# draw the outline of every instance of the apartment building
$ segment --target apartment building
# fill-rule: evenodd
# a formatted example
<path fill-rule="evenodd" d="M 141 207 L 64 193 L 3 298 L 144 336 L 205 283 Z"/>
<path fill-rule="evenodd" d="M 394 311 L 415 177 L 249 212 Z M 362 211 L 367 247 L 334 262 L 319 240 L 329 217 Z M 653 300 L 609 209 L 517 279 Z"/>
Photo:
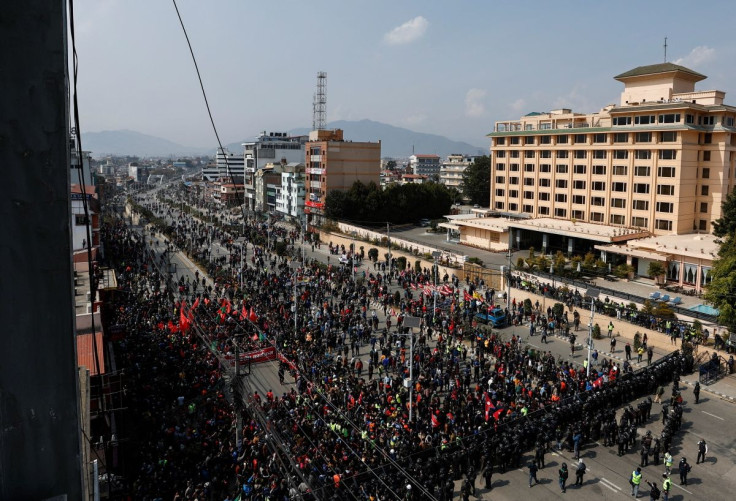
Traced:
<path fill-rule="evenodd" d="M 309 140 L 306 144 L 306 186 L 304 211 L 307 215 L 308 226 L 319 225 L 324 222 L 324 212 L 326 195 L 333 190 L 348 191 L 357 180 L 367 184 L 373 181 L 378 186 L 380 182 L 381 154 L 381 142 L 360 142 L 344 141 L 342 129 L 310 131 Z"/>
<path fill-rule="evenodd" d="M 442 162 L 439 171 L 439 182 L 450 188 L 454 188 L 462 192 L 463 174 L 466 168 L 474 162 L 474 157 L 457 154 L 452 154 L 447 157 L 446 161 Z"/>
<path fill-rule="evenodd" d="M 637 68 L 614 77 L 625 85 L 619 105 L 609 105 L 597 113 L 583 114 L 561 109 L 545 113 L 531 113 L 518 120 L 497 122 L 491 135 L 491 208 L 504 212 L 645 229 L 655 235 L 679 234 L 712 231 L 712 221 L 720 217 L 721 201 L 733 189 L 736 157 L 736 108 L 724 104 L 725 92 L 717 90 L 695 91 L 695 83 L 706 79 L 703 75 L 670 62 Z"/>
<path fill-rule="evenodd" d="M 209 164 L 203 168 L 202 174 L 204 179 L 213 182 L 219 179 L 234 176 L 242 178 L 244 174 L 244 159 L 242 155 L 237 155 L 228 151 L 226 148 L 217 148 L 214 164 Z"/>
<path fill-rule="evenodd" d="M 409 164 L 412 174 L 424 176 L 430 179 L 439 178 L 441 162 L 440 156 L 436 155 L 418 154 L 420 155 L 412 155 L 409 159 Z"/>
<path fill-rule="evenodd" d="M 300 220 L 304 217 L 305 187 L 304 177 L 305 167 L 303 163 L 290 163 L 282 167 L 280 186 L 276 189 L 276 212 L 283 214 L 285 217 L 296 220 Z"/>

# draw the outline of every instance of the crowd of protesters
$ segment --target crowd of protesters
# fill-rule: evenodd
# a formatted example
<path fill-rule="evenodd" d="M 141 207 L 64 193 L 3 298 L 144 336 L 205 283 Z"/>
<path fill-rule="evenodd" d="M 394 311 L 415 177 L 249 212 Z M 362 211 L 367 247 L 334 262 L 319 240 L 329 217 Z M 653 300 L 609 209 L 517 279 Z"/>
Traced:
<path fill-rule="evenodd" d="M 494 301 L 494 292 L 486 290 L 477 301 L 473 285 L 463 289 L 456 277 L 433 277 L 430 269 L 407 273 L 382 266 L 353 279 L 353 269 L 270 253 L 278 239 L 294 245 L 298 235 L 287 230 L 255 224 L 245 227 L 252 252 L 243 269 L 220 275 L 213 287 L 185 282 L 173 287 L 167 284 L 140 238 L 119 223 L 103 228 L 107 259 L 116 264 L 123 294 L 113 322 L 126 325 L 127 336 L 117 347 L 119 358 L 131 377 L 131 412 L 140 420 L 134 443 L 139 467 L 133 490 L 139 499 L 222 499 L 238 495 L 243 499 L 453 499 L 456 481 L 462 479 L 461 495 L 475 493 L 477 476 L 491 489 L 494 474 L 520 467 L 524 451 L 534 450 L 536 467 L 544 468 L 544 454 L 552 448 L 568 447 L 577 457 L 586 441 L 602 439 L 625 454 L 652 410 L 650 398 L 626 409 L 618 423 L 615 409 L 647 395 L 692 367 L 692 360 L 679 354 L 653 364 L 636 373 L 626 372 L 614 361 L 602 359 L 588 375 L 580 368 L 547 352 L 531 349 L 518 339 L 475 328 L 471 321 L 476 310 Z M 233 394 L 222 379 L 233 355 L 264 348 L 276 350 L 282 388 L 276 392 L 235 394 L 235 401 L 246 400 L 246 406 L 232 405 Z M 193 238 L 202 244 L 213 236 L 212 230 L 177 213 L 173 244 L 182 249 Z M 528 318 L 513 302 L 506 313 L 541 324 L 562 320 L 536 308 L 536 318 Z M 444 285 L 443 307 L 436 310 L 423 288 L 439 280 Z M 402 323 L 408 314 L 423 318 L 420 331 L 411 337 Z M 236 411 L 243 417 L 239 444 L 233 432 Z M 244 246 L 233 249 L 229 264 L 239 263 Z M 390 291 L 394 283 L 404 292 Z M 379 322 L 376 307 L 385 314 Z"/>

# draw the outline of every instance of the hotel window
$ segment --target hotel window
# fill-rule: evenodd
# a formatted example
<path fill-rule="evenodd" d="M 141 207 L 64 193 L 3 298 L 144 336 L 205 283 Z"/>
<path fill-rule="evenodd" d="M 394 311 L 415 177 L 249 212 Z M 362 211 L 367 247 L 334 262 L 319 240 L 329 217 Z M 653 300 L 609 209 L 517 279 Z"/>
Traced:
<path fill-rule="evenodd" d="M 616 126 L 620 126 L 631 125 L 632 121 L 631 117 L 629 116 L 625 116 L 621 117 L 614 117 L 613 120 L 613 125 Z"/>
<path fill-rule="evenodd" d="M 735 121 L 734 117 L 726 117 L 725 120 L 724 125 L 729 127 L 733 127 L 735 122 Z"/>
<path fill-rule="evenodd" d="M 697 271 L 698 265 L 689 263 L 684 263 L 683 272 L 683 282 L 689 284 L 695 284 L 697 277 Z"/>
<path fill-rule="evenodd" d="M 709 187 L 706 185 L 702 186 L 701 187 L 701 195 L 703 196 L 707 196 L 709 193 Z"/>
<path fill-rule="evenodd" d="M 533 150 L 528 150 L 524 152 L 524 158 L 531 158 L 531 159 L 535 158 L 535 151 Z"/>
<path fill-rule="evenodd" d="M 504 197 L 505 195 L 505 190 L 503 189 L 496 189 L 495 194 L 498 197 Z"/>
<path fill-rule="evenodd" d="M 510 177 L 509 180 L 509 184 L 514 185 L 518 185 L 519 183 L 519 178 L 517 177 Z"/>
<path fill-rule="evenodd" d="M 532 191 L 524 191 L 524 199 L 528 199 L 533 200 L 534 198 L 534 192 Z"/>
<path fill-rule="evenodd" d="M 649 201 L 645 200 L 633 200 L 632 203 L 632 208 L 635 210 L 648 210 L 648 207 Z"/>
<path fill-rule="evenodd" d="M 571 218 L 578 220 L 583 220 L 585 219 L 584 212 L 585 211 L 579 210 L 573 210 L 571 213 Z"/>
<path fill-rule="evenodd" d="M 542 187 L 550 187 L 551 185 L 551 180 L 548 178 L 540 178 L 539 181 L 539 186 Z"/>
<path fill-rule="evenodd" d="M 587 165 L 574 165 L 573 168 L 573 173 L 576 174 L 586 174 L 587 169 L 586 166 Z"/>
<path fill-rule="evenodd" d="M 695 119 L 694 115 L 690 114 L 686 114 L 685 117 L 685 123 L 688 124 L 693 124 L 695 123 Z"/>
<path fill-rule="evenodd" d="M 648 143 L 652 141 L 652 136 L 651 132 L 640 132 L 636 133 L 636 142 L 639 143 Z"/>
<path fill-rule="evenodd" d="M 540 168 L 539 172 L 542 173 L 550 173 L 551 171 L 551 165 L 549 164 L 540 164 Z"/>
<path fill-rule="evenodd" d="M 606 182 L 595 181 L 593 182 L 592 183 L 592 191 L 605 191 L 606 189 Z"/>
<path fill-rule="evenodd" d="M 655 228 L 659 230 L 663 230 L 670 231 L 672 230 L 672 220 L 655 219 Z"/>
<path fill-rule="evenodd" d="M 514 163 L 510 164 L 510 171 L 513 172 L 518 172 L 519 170 L 519 164 L 517 163 Z"/>
<path fill-rule="evenodd" d="M 715 117 L 713 116 L 701 116 L 703 117 L 699 117 L 699 124 L 702 125 L 714 125 L 715 123 Z"/>
<path fill-rule="evenodd" d="M 504 150 L 500 150 L 502 151 L 497 151 L 496 156 L 498 158 L 505 158 L 506 156 L 506 151 Z"/>
<path fill-rule="evenodd" d="M 664 132 L 660 132 L 659 137 L 660 142 L 676 142 L 677 140 L 677 132 L 671 131 L 662 131 Z"/>
<path fill-rule="evenodd" d="M 518 211 L 518 204 L 516 203 L 510 203 L 509 206 L 509 211 Z"/>
<path fill-rule="evenodd" d="M 533 145 L 534 143 L 534 136 L 525 136 L 524 139 L 524 144 L 527 145 Z"/>
<path fill-rule="evenodd" d="M 628 142 L 628 133 L 615 133 L 613 137 L 613 142 L 616 143 L 624 143 Z"/>
<path fill-rule="evenodd" d="M 651 168 L 648 166 L 635 166 L 634 169 L 634 176 L 643 177 L 649 177 L 651 172 Z"/>
<path fill-rule="evenodd" d="M 616 176 L 623 176 L 627 175 L 627 166 L 619 165 L 614 165 L 612 168 L 612 174 Z"/>
<path fill-rule="evenodd" d="M 549 215 L 550 211 L 549 212 L 549 207 L 545 206 L 539 206 L 538 209 L 538 214 L 541 215 Z"/>
<path fill-rule="evenodd" d="M 552 129 L 552 124 L 549 122 L 543 122 L 545 123 L 540 123 L 539 128 L 541 130 L 548 130 Z"/>
<path fill-rule="evenodd" d="M 517 136 L 513 136 L 515 137 L 510 137 L 510 144 L 512 145 L 516 145 L 520 144 L 520 138 Z"/>
<path fill-rule="evenodd" d="M 703 151 L 703 161 L 710 161 L 711 159 L 711 152 L 709 151 Z"/>
<path fill-rule="evenodd" d="M 552 158 L 551 150 L 543 150 L 541 151 L 540 152 L 540 158 Z"/>
<path fill-rule="evenodd" d="M 577 134 L 574 136 L 574 140 L 576 144 L 586 144 L 586 135 L 584 134 Z"/>
<path fill-rule="evenodd" d="M 701 231 L 707 231 L 707 220 L 700 220 L 698 229 Z"/>
<path fill-rule="evenodd" d="M 604 220 L 604 214 L 600 212 L 591 212 L 590 215 L 590 221 L 593 222 L 603 222 Z"/>
<path fill-rule="evenodd" d="M 564 159 L 568 158 L 569 152 L 566 150 L 561 150 L 556 152 L 556 158 L 560 159 Z"/>
<path fill-rule="evenodd" d="M 495 182 L 497 183 L 495 184 L 505 184 L 506 181 L 504 176 L 496 176 Z"/>
<path fill-rule="evenodd" d="M 524 186 L 533 186 L 535 185 L 535 181 L 534 178 L 531 178 L 528 177 L 524 178 Z"/>
<path fill-rule="evenodd" d="M 519 194 L 519 191 L 514 189 L 515 190 L 509 190 L 509 197 L 512 198 L 518 198 Z"/>
<path fill-rule="evenodd" d="M 658 167 L 658 176 L 661 177 L 675 177 L 675 167 Z"/>
<path fill-rule="evenodd" d="M 675 186 L 673 185 L 657 185 L 657 194 L 660 195 L 666 195 L 671 196 L 675 194 Z"/>
<path fill-rule="evenodd" d="M 616 159 L 628 159 L 628 151 L 626 150 L 617 150 L 613 152 L 613 158 Z"/>
<path fill-rule="evenodd" d="M 568 187 L 568 183 L 567 180 L 563 179 L 557 179 L 555 183 L 555 187 L 559 189 L 565 189 Z"/>
<path fill-rule="evenodd" d="M 631 220 L 631 225 L 635 227 L 647 227 L 648 225 L 648 218 L 644 217 L 640 217 L 634 216 Z"/>
<path fill-rule="evenodd" d="M 708 179 L 709 178 L 710 168 L 703 168 L 702 171 L 702 176 L 700 176 L 704 179 Z"/>
<path fill-rule="evenodd" d="M 635 159 L 644 160 L 648 160 L 652 158 L 651 150 L 636 150 L 635 153 Z"/>
<path fill-rule="evenodd" d="M 545 192 L 542 192 L 538 193 L 538 199 L 541 201 L 549 201 L 550 199 L 550 193 Z"/>
<path fill-rule="evenodd" d="M 574 158 L 577 159 L 583 159 L 587 158 L 587 151 L 585 150 L 575 150 L 574 153 Z"/>
<path fill-rule="evenodd" d="M 682 120 L 680 114 L 660 114 L 658 118 L 658 122 L 661 123 L 678 123 Z"/>
<path fill-rule="evenodd" d="M 499 171 L 504 171 L 505 169 L 505 164 L 501 163 L 497 163 L 496 166 L 496 170 Z"/>
<path fill-rule="evenodd" d="M 712 134 L 710 133 L 705 133 L 703 136 L 703 143 L 706 144 L 711 144 L 712 142 Z"/>
<path fill-rule="evenodd" d="M 592 157 L 595 159 L 606 159 L 607 157 L 607 151 L 603 150 L 596 150 L 592 152 Z"/>
<path fill-rule="evenodd" d="M 626 207 L 626 199 L 618 198 L 612 198 L 611 201 L 611 207 L 614 208 L 618 208 L 625 209 Z"/>
<path fill-rule="evenodd" d="M 634 183 L 633 186 L 633 192 L 636 193 L 642 194 L 646 194 L 650 193 L 650 185 L 647 183 Z"/>
<path fill-rule="evenodd" d="M 535 170 L 535 165 L 533 164 L 525 164 L 524 169 L 525 172 L 534 172 Z"/>
<path fill-rule="evenodd" d="M 555 202 L 560 203 L 566 203 L 567 201 L 567 195 L 563 193 L 557 193 L 559 194 L 555 194 Z"/>
<path fill-rule="evenodd" d="M 592 168 L 592 174 L 595 175 L 606 175 L 606 166 L 604 165 L 593 165 Z"/>
<path fill-rule="evenodd" d="M 499 137 L 497 138 L 496 139 L 496 145 L 504 145 L 505 143 L 505 138 L 503 137 Z"/>
<path fill-rule="evenodd" d="M 646 125 L 655 123 L 655 116 L 653 115 L 642 115 L 640 116 L 636 116 L 635 119 L 635 124 L 638 125 Z"/>
<path fill-rule="evenodd" d="M 514 151 L 510 151 L 510 158 L 519 158 L 520 156 L 520 152 L 517 150 L 512 150 Z"/>
<path fill-rule="evenodd" d="M 675 150 L 659 150 L 659 159 L 670 160 L 676 159 L 677 155 L 677 151 Z"/>
<path fill-rule="evenodd" d="M 525 124 L 524 129 L 525 130 L 534 130 L 533 125 L 534 124 Z"/>
<path fill-rule="evenodd" d="M 707 285 L 707 284 L 711 283 L 712 279 L 711 272 L 711 267 L 701 266 L 701 286 Z M 700 221 L 702 222 L 700 223 L 704 222 L 706 221 Z"/>
<path fill-rule="evenodd" d="M 534 212 L 534 208 L 533 205 L 528 205 L 526 204 L 522 206 L 522 211 L 526 213 L 532 213 Z"/>
<path fill-rule="evenodd" d="M 540 136 L 539 139 L 540 139 L 539 144 L 551 144 L 551 136 L 547 135 L 543 135 L 545 136 Z"/>
<path fill-rule="evenodd" d="M 495 209 L 500 210 L 504 210 L 504 202 L 501 202 L 499 201 L 495 203 Z"/>
<path fill-rule="evenodd" d="M 607 135 L 603 133 L 597 133 L 593 135 L 593 143 L 602 144 L 606 144 L 607 142 Z"/>
<path fill-rule="evenodd" d="M 568 173 L 569 167 L 568 165 L 567 165 L 560 164 L 556 165 L 556 173 L 560 174 L 564 174 Z"/>
<path fill-rule="evenodd" d="M 674 203 L 670 202 L 657 202 L 656 205 L 656 212 L 667 213 L 673 213 L 674 211 Z"/>
<path fill-rule="evenodd" d="M 567 216 L 567 212 L 566 209 L 560 208 L 555 208 L 555 217 L 564 218 L 568 217 Z"/>
<path fill-rule="evenodd" d="M 591 205 L 594 206 L 605 206 L 605 199 L 602 197 L 591 197 Z"/>
<path fill-rule="evenodd" d="M 700 212 L 703 213 L 707 213 L 708 211 L 708 203 L 706 202 L 701 202 L 700 205 Z"/>
<path fill-rule="evenodd" d="M 586 189 L 586 181 L 582 180 L 574 180 L 573 183 L 573 189 L 579 190 L 583 190 Z"/>
<path fill-rule="evenodd" d="M 615 214 L 611 214 L 610 217 L 610 224 L 624 225 L 625 223 L 625 215 Z"/>
<path fill-rule="evenodd" d="M 626 192 L 627 190 L 627 183 L 623 182 L 613 182 L 612 185 L 612 191 L 615 192 Z"/>
<path fill-rule="evenodd" d="M 572 203 L 574 204 L 583 205 L 586 203 L 586 197 L 583 195 L 573 195 L 572 199 Z"/>
<path fill-rule="evenodd" d="M 667 280 L 674 280 L 678 281 L 679 279 L 680 261 L 670 261 L 667 266 Z M 661 228 L 664 229 L 671 229 L 671 222 L 662 220 L 655 220 L 655 227 L 659 228 L 659 222 L 661 221 L 664 223 L 669 223 L 669 228 Z M 662 226 L 667 226 L 666 224 Z"/>
<path fill-rule="evenodd" d="M 556 137 L 556 144 L 567 144 L 568 142 L 568 135 L 566 134 L 562 134 L 557 136 Z"/>

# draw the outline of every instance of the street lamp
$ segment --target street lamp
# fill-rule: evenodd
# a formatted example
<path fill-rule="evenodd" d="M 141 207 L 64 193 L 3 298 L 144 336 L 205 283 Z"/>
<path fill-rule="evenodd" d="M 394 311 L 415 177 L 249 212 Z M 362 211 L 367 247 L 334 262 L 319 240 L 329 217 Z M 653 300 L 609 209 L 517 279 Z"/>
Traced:
<path fill-rule="evenodd" d="M 586 377 L 589 378 L 590 374 L 591 356 L 592 336 L 594 311 L 595 299 L 597 299 L 600 293 L 600 289 L 592 288 L 592 287 L 587 289 L 586 294 L 591 297 L 591 311 L 589 323 L 588 351 L 587 356 L 587 368 Z"/>
<path fill-rule="evenodd" d="M 437 304 L 437 277 L 438 273 L 437 260 L 441 255 L 441 252 L 437 251 L 433 251 L 432 254 L 434 261 L 434 284 L 433 295 L 434 303 L 433 307 L 432 318 L 435 316 L 437 307 L 436 302 Z"/>
<path fill-rule="evenodd" d="M 356 262 L 355 242 L 356 238 L 356 231 L 351 231 L 352 237 L 352 241 L 353 241 L 352 245 L 351 254 L 352 260 L 351 260 L 353 271 L 352 276 L 353 274 L 353 282 L 355 282 Z"/>
<path fill-rule="evenodd" d="M 410 378 L 409 387 L 409 420 L 411 423 L 413 416 L 413 360 L 413 341 L 414 333 L 413 329 L 420 329 L 421 321 L 420 317 L 410 316 L 405 316 L 403 323 L 404 327 L 409 329 L 409 334 L 398 334 L 401 336 L 410 336 L 410 369 L 409 380 Z"/>

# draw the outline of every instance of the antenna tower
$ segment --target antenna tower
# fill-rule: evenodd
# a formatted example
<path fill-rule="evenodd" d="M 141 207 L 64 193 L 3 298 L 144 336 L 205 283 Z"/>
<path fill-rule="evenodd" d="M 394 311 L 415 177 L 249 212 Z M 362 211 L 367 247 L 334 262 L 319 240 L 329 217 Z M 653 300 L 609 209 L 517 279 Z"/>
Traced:
<path fill-rule="evenodd" d="M 326 93 L 325 89 L 326 77 L 327 77 L 326 72 L 318 72 L 317 77 L 317 89 L 313 101 L 313 121 L 312 130 L 322 130 L 326 128 Z"/>

